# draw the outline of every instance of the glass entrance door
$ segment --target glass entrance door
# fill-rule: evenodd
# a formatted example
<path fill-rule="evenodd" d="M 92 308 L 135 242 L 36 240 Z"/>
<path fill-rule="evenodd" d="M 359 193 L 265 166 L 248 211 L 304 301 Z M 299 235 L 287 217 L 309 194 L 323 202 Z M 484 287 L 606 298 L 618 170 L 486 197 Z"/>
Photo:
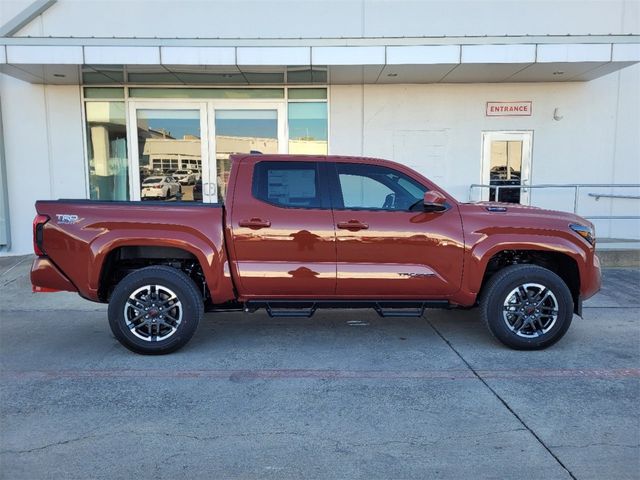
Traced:
<path fill-rule="evenodd" d="M 129 104 L 130 129 L 128 133 L 132 174 L 130 180 L 131 200 L 192 201 L 210 203 L 224 200 L 230 171 L 229 155 L 241 153 L 287 153 L 285 112 L 284 103 L 260 102 L 232 102 L 218 101 L 186 102 L 178 101 L 156 102 L 136 101 Z"/>
<path fill-rule="evenodd" d="M 533 132 L 483 132 L 482 184 L 492 186 L 483 190 L 483 200 L 488 200 L 512 203 L 529 204 L 529 194 L 528 189 L 518 187 L 530 185 L 531 171 L 531 156 L 532 136 Z"/>
<path fill-rule="evenodd" d="M 135 102 L 130 104 L 130 116 L 134 130 L 129 132 L 131 149 L 130 154 L 132 161 L 131 196 L 133 200 L 192 201 L 212 201 L 208 197 L 197 192 L 197 185 L 209 182 L 209 169 L 207 136 L 206 103 L 190 103 L 158 104 L 143 102 Z"/>

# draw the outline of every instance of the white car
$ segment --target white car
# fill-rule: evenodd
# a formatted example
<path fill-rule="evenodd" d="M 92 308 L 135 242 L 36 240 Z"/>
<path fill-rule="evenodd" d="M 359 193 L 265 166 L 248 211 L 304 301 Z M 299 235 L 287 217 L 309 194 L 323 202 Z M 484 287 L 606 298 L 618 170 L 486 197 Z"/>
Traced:
<path fill-rule="evenodd" d="M 170 176 L 153 176 L 145 179 L 142 184 L 141 189 L 141 198 L 146 198 L 167 199 L 180 193 L 181 193 L 181 187 L 179 182 L 174 178 Z"/>
<path fill-rule="evenodd" d="M 197 175 L 193 171 L 189 170 L 178 170 L 173 173 L 174 178 L 181 184 L 186 185 L 195 184 L 197 179 Z"/>

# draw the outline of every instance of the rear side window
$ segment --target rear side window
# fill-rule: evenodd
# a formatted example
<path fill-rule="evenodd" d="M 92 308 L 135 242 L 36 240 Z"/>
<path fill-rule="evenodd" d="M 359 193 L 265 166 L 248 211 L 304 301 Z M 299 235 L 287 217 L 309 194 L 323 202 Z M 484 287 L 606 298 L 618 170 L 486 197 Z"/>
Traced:
<path fill-rule="evenodd" d="M 318 166 L 317 162 L 276 162 L 265 161 L 257 163 L 254 168 L 252 191 L 255 198 L 278 206 L 304 208 L 321 208 Z"/>

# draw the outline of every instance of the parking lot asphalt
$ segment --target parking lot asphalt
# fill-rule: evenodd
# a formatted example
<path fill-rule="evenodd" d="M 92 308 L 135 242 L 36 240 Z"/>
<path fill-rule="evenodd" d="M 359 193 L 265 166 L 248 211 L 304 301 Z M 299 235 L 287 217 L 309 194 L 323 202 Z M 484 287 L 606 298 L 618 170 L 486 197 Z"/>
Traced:
<path fill-rule="evenodd" d="M 31 294 L 28 273 L 30 259 L 0 259 L 0 476 L 7 479 L 167 478 L 380 479 L 429 478 L 634 479 L 640 477 L 640 299 L 640 271 L 636 269 L 605 269 L 603 291 L 585 304 L 584 319 L 576 317 L 566 337 L 546 351 L 526 352 L 512 351 L 493 340 L 481 324 L 477 311 L 428 311 L 423 319 L 383 319 L 369 311 L 319 311 L 312 319 L 271 319 L 265 314 L 207 314 L 191 342 L 176 354 L 158 357 L 138 356 L 121 347 L 108 330 L 105 306 L 87 302 L 72 294 Z"/>

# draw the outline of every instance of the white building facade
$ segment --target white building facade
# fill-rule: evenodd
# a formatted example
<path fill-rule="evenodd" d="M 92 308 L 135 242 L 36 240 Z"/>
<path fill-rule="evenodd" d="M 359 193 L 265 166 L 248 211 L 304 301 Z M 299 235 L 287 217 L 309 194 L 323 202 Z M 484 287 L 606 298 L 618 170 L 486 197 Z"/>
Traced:
<path fill-rule="evenodd" d="M 5 0 L 0 3 L 0 181 L 0 256 L 31 252 L 31 224 L 37 199 L 88 198 L 107 200 L 139 200 L 155 193 L 153 182 L 179 181 L 181 191 L 166 200 L 215 202 L 225 195 L 229 154 L 241 152 L 335 154 L 381 157 L 410 165 L 462 201 L 492 198 L 570 211 L 592 218 L 600 237 L 640 239 L 640 135 L 640 4 L 635 1 L 408 1 L 356 0 L 334 1 L 153 1 Z"/>

